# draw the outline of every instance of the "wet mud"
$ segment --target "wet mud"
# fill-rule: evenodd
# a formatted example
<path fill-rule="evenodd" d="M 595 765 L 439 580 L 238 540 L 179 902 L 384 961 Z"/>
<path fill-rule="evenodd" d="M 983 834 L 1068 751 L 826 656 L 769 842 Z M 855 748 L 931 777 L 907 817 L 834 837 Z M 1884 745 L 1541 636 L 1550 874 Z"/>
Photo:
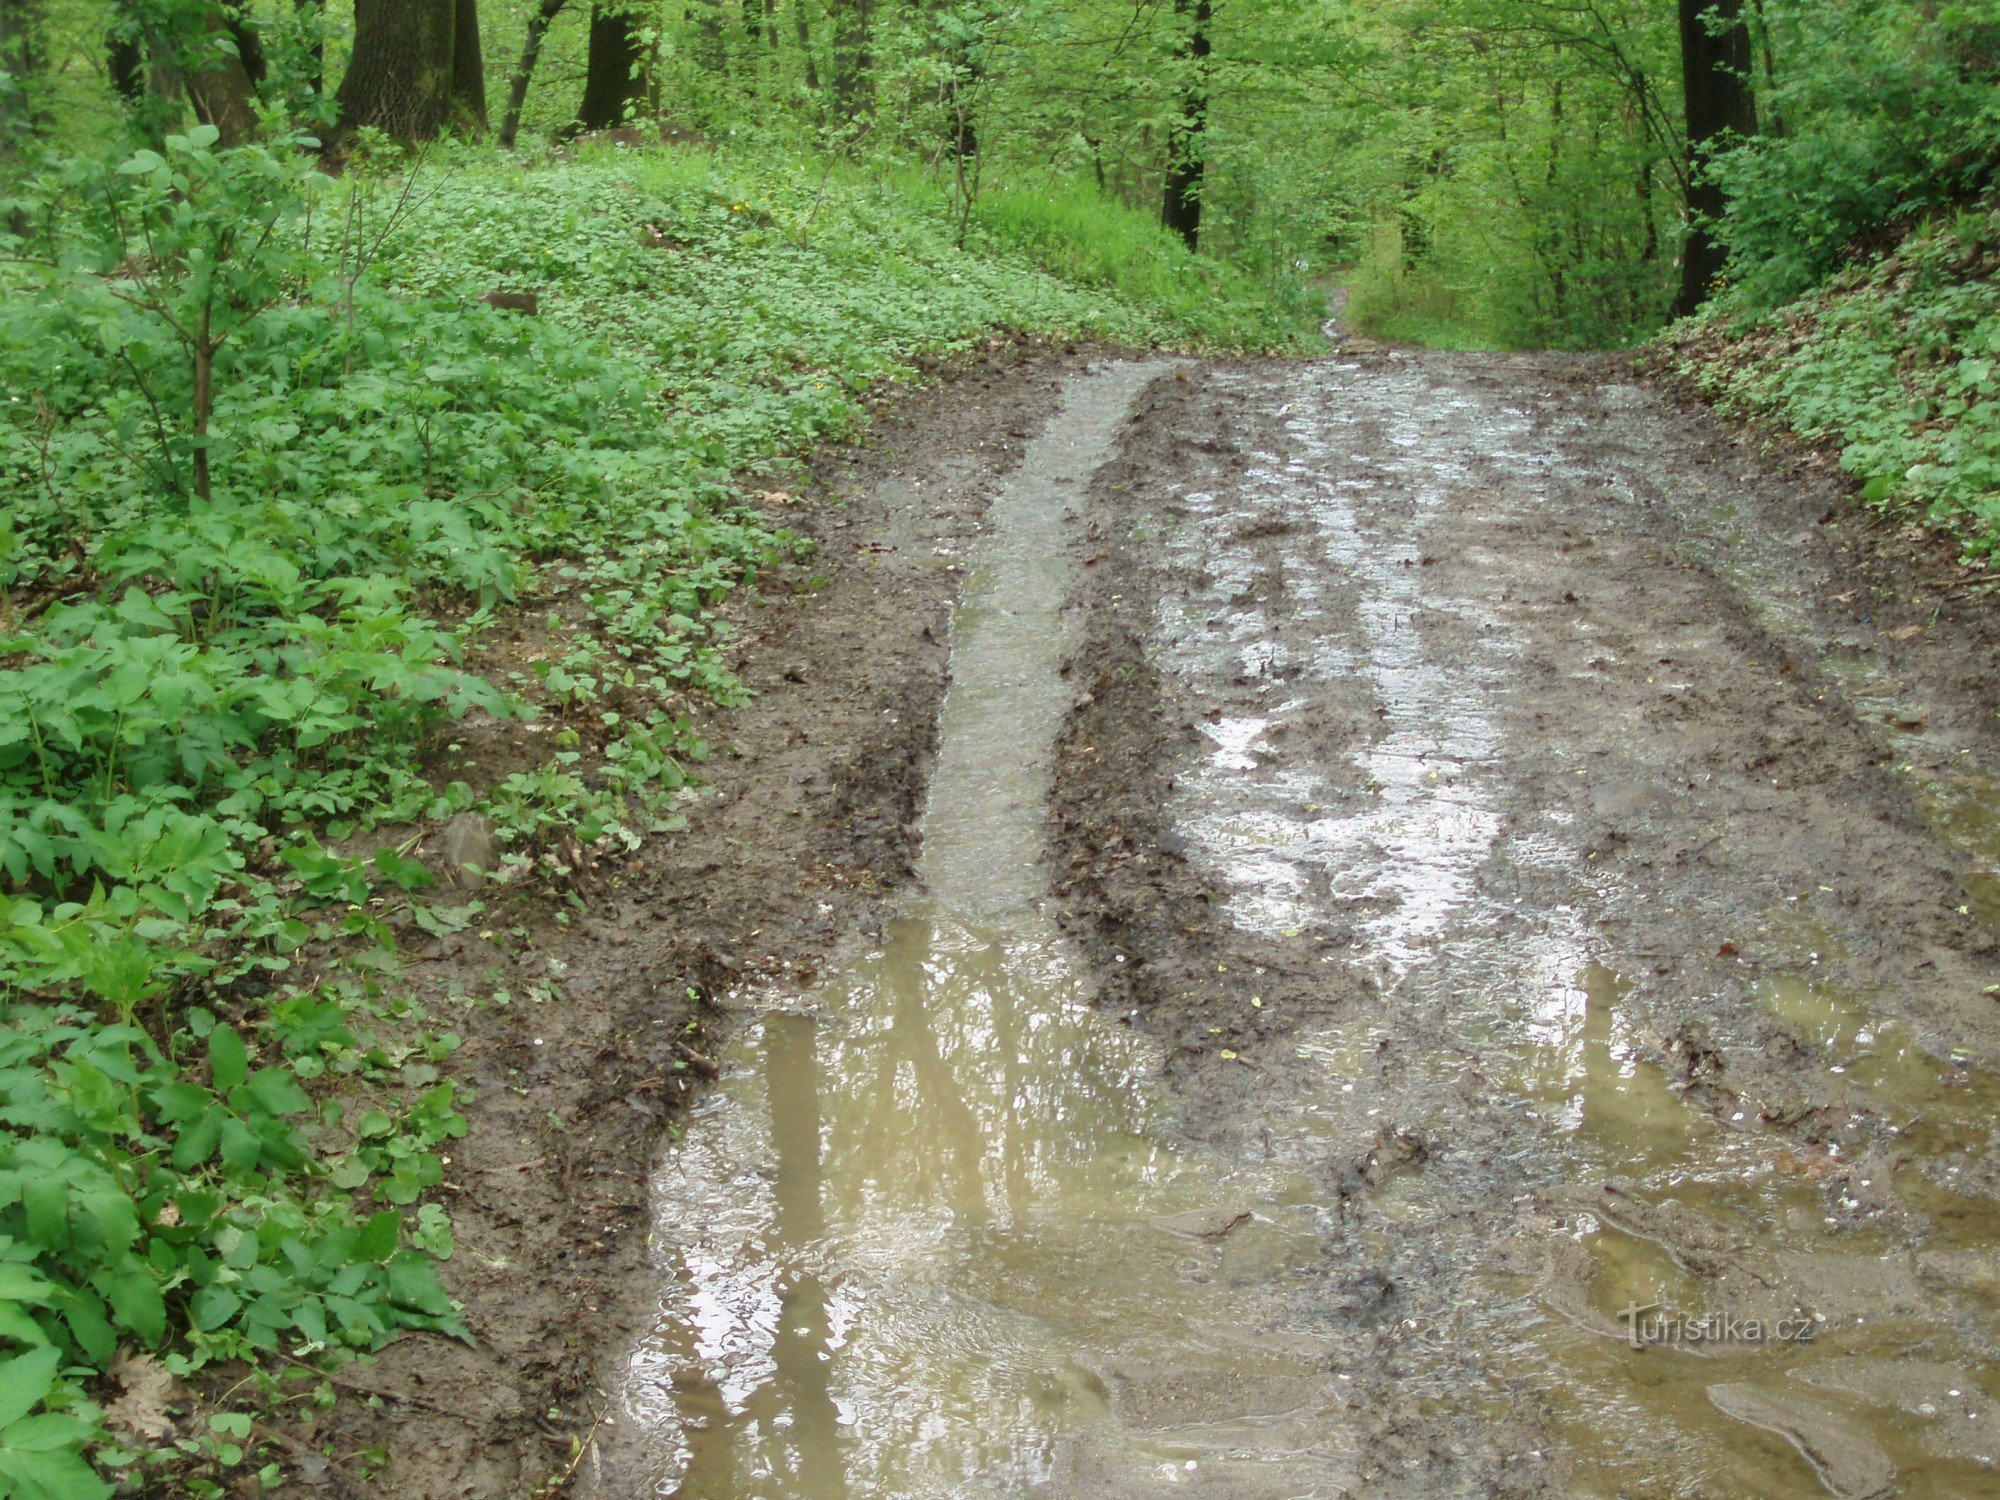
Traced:
<path fill-rule="evenodd" d="M 2000 722 L 2000 613 L 1931 542 L 1869 522 L 1824 472 L 1757 449 L 1611 358 L 1426 354 L 1346 342 L 1324 360 L 1137 365 L 1042 355 L 917 402 L 808 514 L 828 560 L 744 612 L 743 658 L 764 698 L 720 731 L 715 786 L 691 825 L 577 934 L 548 934 L 572 1001 L 473 1040 L 495 1087 L 466 1156 L 524 1180 L 453 1264 L 486 1350 L 383 1367 L 422 1397 L 386 1418 L 441 1450 L 379 1493 L 516 1493 L 551 1472 L 604 1497 L 898 1496 L 1989 1495 L 2000 1482 Z M 596 1102 L 534 1125 L 553 1087 Z"/>
<path fill-rule="evenodd" d="M 1278 1162 L 1319 1182 L 1326 1229 L 1285 1320 L 1328 1341 L 1318 1409 L 1354 1475 L 1290 1494 L 1984 1495 L 1996 1480 L 1995 1000 L 1992 619 L 1950 561 L 1866 524 L 1825 480 L 1759 457 L 1610 360 L 1450 355 L 1349 346 L 1325 362 L 1208 367 L 1161 388 L 1096 486 L 1085 642 L 1073 660 L 1053 828 L 1063 906 L 1116 1014 L 1167 1043 L 1178 1130 L 1225 1156 Z M 1273 1421 L 1302 1409 L 1290 1389 L 1255 1403 Z"/>

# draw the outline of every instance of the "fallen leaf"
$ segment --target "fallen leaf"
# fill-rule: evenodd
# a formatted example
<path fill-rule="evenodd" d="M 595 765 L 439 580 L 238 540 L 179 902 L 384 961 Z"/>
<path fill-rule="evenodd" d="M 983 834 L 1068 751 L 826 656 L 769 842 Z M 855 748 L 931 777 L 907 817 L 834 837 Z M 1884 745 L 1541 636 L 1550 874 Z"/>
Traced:
<path fill-rule="evenodd" d="M 149 1355 L 135 1354 L 123 1358 L 110 1372 L 120 1385 L 122 1394 L 104 1407 L 105 1422 L 109 1427 L 149 1442 L 162 1442 L 175 1433 L 175 1423 L 167 1408 L 174 1398 L 177 1382 L 169 1372 Z"/>

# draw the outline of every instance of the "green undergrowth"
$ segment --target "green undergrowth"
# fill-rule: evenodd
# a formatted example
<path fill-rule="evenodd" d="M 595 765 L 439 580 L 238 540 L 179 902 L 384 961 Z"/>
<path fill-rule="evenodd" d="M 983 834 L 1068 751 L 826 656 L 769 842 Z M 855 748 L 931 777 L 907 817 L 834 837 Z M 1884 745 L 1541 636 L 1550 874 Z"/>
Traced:
<path fill-rule="evenodd" d="M 1938 219 L 1907 238 L 1895 252 L 1843 272 L 1798 301 L 1758 315 L 1741 312 L 1726 298 L 1671 331 L 1660 347 L 1662 363 L 1725 408 L 1776 421 L 1806 441 L 1832 443 L 1869 503 L 1948 531 L 1973 558 L 2000 552 L 2000 283 L 2000 211 L 1989 205 Z"/>
<path fill-rule="evenodd" d="M 312 1366 L 364 1354 L 409 1328 L 465 1334 L 435 1269 L 451 1230 L 431 1191 L 465 1102 L 443 1068 L 456 1041 L 400 982 L 395 932 L 451 933 L 477 918 L 479 903 L 442 899 L 411 850 L 438 820 L 476 809 L 494 819 L 505 851 L 495 881 L 546 882 L 665 830 L 704 750 L 692 717 L 741 693 L 721 661 L 718 605 L 799 546 L 778 521 L 799 456 L 860 427 L 866 394 L 922 356 L 975 348 L 999 331 L 1129 342 L 1269 343 L 1285 317 L 1238 286 L 1213 306 L 1168 298 L 1157 267 L 1130 278 L 1079 250 L 1080 224 L 1038 241 L 1015 219 L 1012 250 L 956 248 L 950 219 L 906 186 L 684 153 L 590 150 L 572 159 L 501 162 L 467 152 L 325 180 L 293 141 L 225 151 L 200 128 L 136 154 L 52 163 L 0 213 L 0 730 L 0 1497 L 104 1495 L 104 1475 L 162 1473 L 176 1493 L 217 1494 L 262 1460 L 249 1412 L 216 1408 L 198 1439 L 132 1411 L 162 1379 L 237 1360 L 253 1372 L 236 1405 L 331 1398 Z M 536 749 L 526 770 L 458 776 L 450 755 L 480 736 Z M 536 294 L 538 316 L 484 305 L 494 289 Z"/>
<path fill-rule="evenodd" d="M 1313 348 L 1324 311 L 1319 299 L 1297 278 L 1260 279 L 1226 262 L 1190 253 L 1178 239 L 1162 231 L 1156 216 L 1104 195 L 1082 180 L 988 189 L 971 206 L 969 243 L 1026 258 L 1076 285 L 1106 290 L 1152 312 L 1164 326 L 1160 338 L 1227 350 L 1280 350 Z"/>

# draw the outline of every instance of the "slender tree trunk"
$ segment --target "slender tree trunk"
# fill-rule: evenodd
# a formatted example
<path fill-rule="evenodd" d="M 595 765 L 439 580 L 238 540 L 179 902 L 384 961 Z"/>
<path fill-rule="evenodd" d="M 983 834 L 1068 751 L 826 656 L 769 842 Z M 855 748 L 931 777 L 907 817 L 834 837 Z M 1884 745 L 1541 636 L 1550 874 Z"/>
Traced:
<path fill-rule="evenodd" d="M 1175 0 L 1176 14 L 1190 19 L 1191 25 L 1180 45 L 1180 54 L 1189 69 L 1181 114 L 1169 133 L 1161 224 L 1184 240 L 1190 251 L 1198 248 L 1202 209 L 1201 198 L 1204 172 L 1203 151 L 1209 101 L 1207 69 L 1211 49 L 1208 28 L 1211 17 L 1211 0 Z"/>
<path fill-rule="evenodd" d="M 452 72 L 450 89 L 452 112 L 458 120 L 483 134 L 488 125 L 483 56 L 476 0 L 455 0 Z"/>
<path fill-rule="evenodd" d="M 843 120 L 858 123 L 869 111 L 872 86 L 872 0 L 831 0 L 833 90 L 836 106 Z"/>
<path fill-rule="evenodd" d="M 1678 317 L 1691 313 L 1705 300 L 1726 259 L 1724 249 L 1713 237 L 1712 226 L 1725 207 L 1722 194 L 1707 170 L 1715 155 L 1733 139 L 1756 134 L 1756 103 L 1748 80 L 1753 62 L 1749 32 L 1738 0 L 1678 0 L 1689 162 L 1686 204 L 1689 222 L 1682 266 L 1682 286 L 1672 312 Z M 1712 30 L 1707 17 L 1712 10 L 1716 24 Z"/>
<path fill-rule="evenodd" d="M 816 94 L 820 91 L 821 85 L 817 67 L 814 44 L 806 8 L 806 0 L 792 0 L 796 39 L 802 55 L 805 82 L 808 89 Z"/>
<path fill-rule="evenodd" d="M 514 147 L 531 81 L 549 27 L 566 5 L 567 0 L 541 0 L 539 7 L 529 18 L 521 57 L 510 82 L 507 104 L 499 136 L 499 144 L 504 150 Z"/>
<path fill-rule="evenodd" d="M 36 46 L 39 16 L 32 0 L 0 0 L 0 67 L 9 77 L 0 87 L 0 162 L 14 155 L 34 126 L 34 106 L 30 89 L 40 69 L 40 56 Z"/>
<path fill-rule="evenodd" d="M 1643 223 L 1643 240 L 1640 258 L 1643 263 L 1651 265 L 1659 256 L 1659 238 L 1654 209 L 1654 174 L 1653 163 L 1650 158 L 1641 161 L 1635 177 L 1635 191 L 1638 207 Z"/>
<path fill-rule="evenodd" d="M 458 0 L 355 0 L 355 29 L 351 61 L 336 95 L 343 131 L 371 126 L 401 140 L 432 140 L 451 120 L 454 108 L 454 51 L 458 27 Z"/>
<path fill-rule="evenodd" d="M 639 69 L 644 53 L 631 14 L 614 2 L 609 8 L 601 3 L 593 8 L 588 41 L 586 82 L 577 122 L 584 130 L 605 130 L 621 125 L 632 105 L 644 96 L 644 82 Z"/>
<path fill-rule="evenodd" d="M 135 104 L 143 98 L 146 84 L 145 75 L 146 62 L 144 49 L 138 39 L 114 32 L 106 37 L 107 71 L 114 90 L 128 104 Z"/>

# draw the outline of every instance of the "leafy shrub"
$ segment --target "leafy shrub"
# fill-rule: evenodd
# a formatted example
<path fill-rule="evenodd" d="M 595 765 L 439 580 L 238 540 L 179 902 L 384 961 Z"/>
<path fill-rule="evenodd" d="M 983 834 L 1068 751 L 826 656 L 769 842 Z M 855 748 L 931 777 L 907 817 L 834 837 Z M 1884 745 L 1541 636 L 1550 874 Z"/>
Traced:
<path fill-rule="evenodd" d="M 1763 17 L 1784 53 L 1785 65 L 1775 78 L 1761 80 L 1758 105 L 1765 132 L 1722 158 L 1713 170 L 1729 201 L 1721 229 L 1742 299 L 1767 308 L 1800 295 L 1833 270 L 1857 243 L 1881 251 L 1880 233 L 1992 187 L 2000 152 L 2000 15 L 1987 0 L 1942 5 L 1904 0 L 1766 0 Z"/>
<path fill-rule="evenodd" d="M 1717 400 L 1777 419 L 1805 439 L 1838 444 L 1842 466 L 1860 480 L 1868 502 L 1915 514 L 1956 534 L 1971 554 L 2000 552 L 2000 283 L 2000 213 L 1989 208 L 1962 212 L 1913 235 L 1896 253 L 1847 273 L 1798 303 L 1750 319 L 1721 307 L 1676 329 L 1669 349 L 1681 373 Z"/>

